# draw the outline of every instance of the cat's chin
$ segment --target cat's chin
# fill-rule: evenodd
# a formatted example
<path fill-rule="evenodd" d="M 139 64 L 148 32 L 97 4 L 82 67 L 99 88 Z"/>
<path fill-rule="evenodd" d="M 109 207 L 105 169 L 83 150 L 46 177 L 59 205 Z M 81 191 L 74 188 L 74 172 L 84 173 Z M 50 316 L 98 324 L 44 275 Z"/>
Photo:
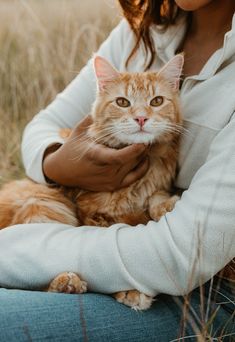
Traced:
<path fill-rule="evenodd" d="M 120 142 L 121 143 L 126 145 L 137 144 L 135 143 L 153 144 L 155 141 L 156 143 L 157 138 L 154 134 L 146 132 L 137 132 L 139 133 L 126 134 L 122 134 L 124 133 L 119 134 L 118 138 Z"/>

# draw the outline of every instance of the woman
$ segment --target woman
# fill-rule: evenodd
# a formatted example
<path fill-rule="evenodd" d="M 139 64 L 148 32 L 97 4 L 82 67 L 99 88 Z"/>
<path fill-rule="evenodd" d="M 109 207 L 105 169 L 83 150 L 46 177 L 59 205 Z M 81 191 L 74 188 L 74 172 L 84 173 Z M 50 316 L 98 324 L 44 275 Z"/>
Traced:
<path fill-rule="evenodd" d="M 235 140 L 234 136 L 235 124 L 235 78 L 235 4 L 233 0 L 199 0 L 140 1 L 139 6 L 136 2 L 120 0 L 126 19 L 121 22 L 99 49 L 98 54 L 105 57 L 119 70 L 138 71 L 158 69 L 180 50 L 185 52 L 184 79 L 181 86 L 181 98 L 185 125 L 189 132 L 182 140 L 178 175 L 175 185 L 183 191 L 182 197 L 173 211 L 162 218 L 158 223 L 151 221 L 145 226 L 140 225 L 134 229 L 123 224 L 118 224 L 106 229 L 88 227 L 76 229 L 60 224 L 37 224 L 11 228 L 0 231 L 0 255 L 1 285 L 7 287 L 36 289 L 44 286 L 57 274 L 65 270 L 70 270 L 80 273 L 94 292 L 108 293 L 135 288 L 149 295 L 161 294 L 152 309 L 140 315 L 104 296 L 91 294 L 76 296 L 12 292 L 0 290 L 1 302 L 6 313 L 0 313 L 0 340 L 51 339 L 55 340 L 124 341 L 168 341 L 192 334 L 191 340 L 195 340 L 198 335 L 217 337 L 226 335 L 228 340 L 235 333 L 232 318 L 234 306 L 230 282 L 225 280 L 219 281 L 217 277 L 199 289 L 193 290 L 208 281 L 234 257 L 235 187 Z M 149 166 L 145 156 L 145 147 L 136 145 L 123 149 L 121 157 L 116 158 L 116 151 L 98 145 L 88 154 L 83 153 L 85 148 L 82 139 L 79 144 L 82 158 L 74 162 L 71 140 L 62 145 L 58 132 L 59 127 L 73 127 L 81 121 L 73 131 L 73 137 L 85 131 L 90 119 L 82 120 L 89 111 L 95 96 L 95 84 L 92 66 L 89 61 L 78 77 L 45 110 L 38 114 L 26 128 L 22 146 L 23 158 L 27 173 L 33 179 L 40 182 L 50 181 L 95 191 L 115 189 L 128 185 L 143 175 Z M 21 315 L 13 329 L 8 329 L 20 311 Z M 100 164 L 108 165 L 102 174 Z M 185 300 L 180 296 L 191 293 Z"/>

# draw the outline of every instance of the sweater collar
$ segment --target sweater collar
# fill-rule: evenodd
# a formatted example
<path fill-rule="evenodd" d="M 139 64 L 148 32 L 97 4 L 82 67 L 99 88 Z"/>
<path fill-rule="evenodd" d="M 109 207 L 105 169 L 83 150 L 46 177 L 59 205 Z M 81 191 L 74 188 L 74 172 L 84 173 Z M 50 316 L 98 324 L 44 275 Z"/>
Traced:
<path fill-rule="evenodd" d="M 161 60 L 165 63 L 171 59 L 176 53 L 178 48 L 182 41 L 186 32 L 186 15 L 181 15 L 178 20 L 177 25 L 169 27 L 165 32 L 161 30 L 158 25 L 152 29 L 153 36 L 156 43 L 157 54 Z M 221 67 L 224 64 L 232 58 L 235 58 L 235 13 L 233 16 L 231 30 L 226 33 L 224 39 L 223 46 L 219 49 L 211 56 L 198 75 L 187 77 L 197 80 L 204 80 L 209 78 L 213 76 Z"/>

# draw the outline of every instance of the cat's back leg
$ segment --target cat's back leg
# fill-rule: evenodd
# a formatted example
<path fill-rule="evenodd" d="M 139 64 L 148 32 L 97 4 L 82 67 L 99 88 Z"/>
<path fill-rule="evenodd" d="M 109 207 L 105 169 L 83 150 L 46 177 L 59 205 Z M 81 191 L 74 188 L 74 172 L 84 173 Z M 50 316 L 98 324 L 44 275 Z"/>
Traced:
<path fill-rule="evenodd" d="M 145 295 L 145 294 L 140 292 L 136 290 L 130 290 L 128 291 L 124 291 L 118 292 L 112 295 L 118 302 L 130 307 L 133 309 L 137 311 L 141 310 L 145 310 L 149 309 L 154 300 L 153 297 Z"/>

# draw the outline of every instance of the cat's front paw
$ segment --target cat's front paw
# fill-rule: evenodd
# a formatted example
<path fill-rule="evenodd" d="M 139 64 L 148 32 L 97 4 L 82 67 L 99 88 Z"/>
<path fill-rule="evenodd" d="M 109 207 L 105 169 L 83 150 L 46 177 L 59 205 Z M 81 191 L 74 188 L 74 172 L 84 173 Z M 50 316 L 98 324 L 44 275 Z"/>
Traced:
<path fill-rule="evenodd" d="M 149 309 L 151 305 L 154 300 L 153 297 L 148 296 L 143 293 L 138 292 L 140 291 L 135 290 L 132 290 L 128 291 L 124 291 L 113 294 L 113 296 L 118 302 L 128 306 L 137 311 L 140 310 L 145 310 Z"/>
<path fill-rule="evenodd" d="M 151 219 L 156 220 L 154 221 L 159 221 L 161 218 L 163 216 L 168 212 L 172 211 L 174 209 L 176 202 L 179 200 L 179 196 L 175 195 L 173 196 L 152 208 L 149 212 Z"/>
<path fill-rule="evenodd" d="M 85 281 L 81 280 L 79 276 L 75 273 L 71 272 L 63 272 L 65 273 L 60 273 L 57 277 L 53 279 L 49 286 L 50 287 L 46 290 L 49 292 L 65 293 L 72 294 L 79 294 L 87 292 L 87 284 Z"/>

